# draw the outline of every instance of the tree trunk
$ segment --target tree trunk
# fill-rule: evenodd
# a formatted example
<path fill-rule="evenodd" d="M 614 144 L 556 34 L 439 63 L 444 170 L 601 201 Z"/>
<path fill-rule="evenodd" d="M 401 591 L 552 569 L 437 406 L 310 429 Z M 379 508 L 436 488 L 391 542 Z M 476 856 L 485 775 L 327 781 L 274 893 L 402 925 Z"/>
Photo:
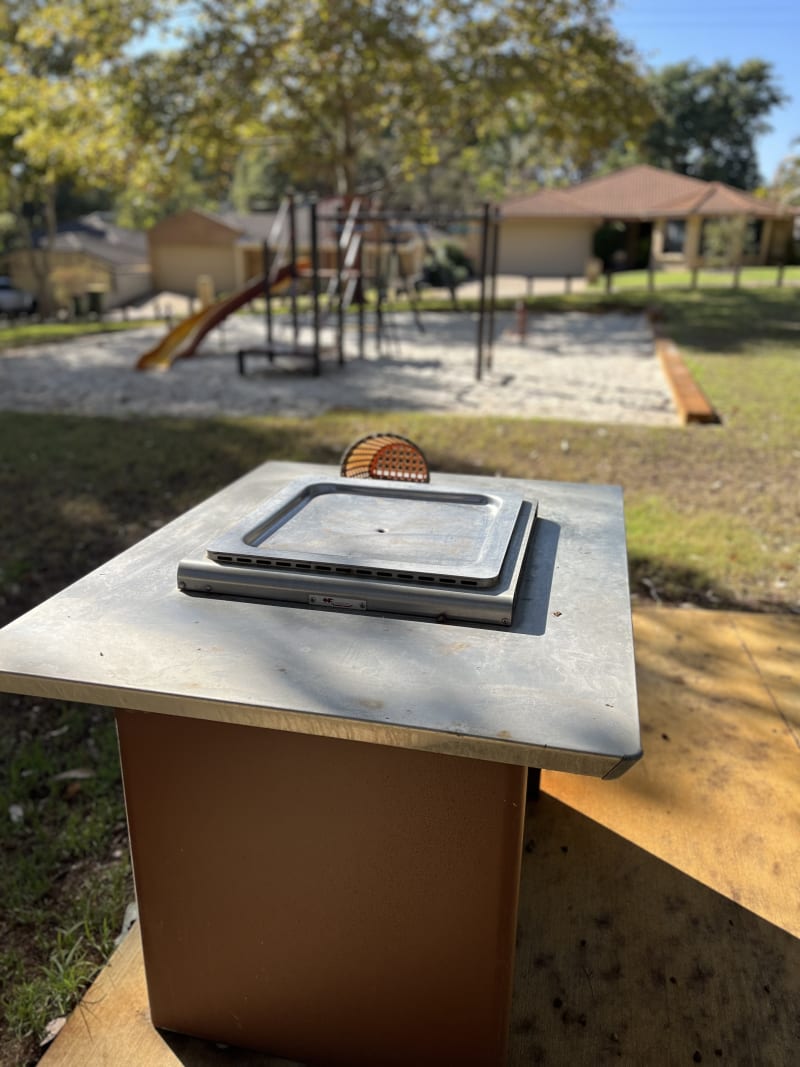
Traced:
<path fill-rule="evenodd" d="M 54 183 L 47 183 L 42 190 L 40 205 L 45 224 L 45 234 L 43 243 L 37 246 L 37 235 L 24 211 L 25 192 L 17 188 L 14 200 L 14 213 L 24 239 L 29 268 L 35 280 L 36 294 L 40 316 L 46 317 L 54 313 L 55 307 L 50 279 L 51 275 L 52 255 L 57 230 L 56 197 L 56 187 Z"/>

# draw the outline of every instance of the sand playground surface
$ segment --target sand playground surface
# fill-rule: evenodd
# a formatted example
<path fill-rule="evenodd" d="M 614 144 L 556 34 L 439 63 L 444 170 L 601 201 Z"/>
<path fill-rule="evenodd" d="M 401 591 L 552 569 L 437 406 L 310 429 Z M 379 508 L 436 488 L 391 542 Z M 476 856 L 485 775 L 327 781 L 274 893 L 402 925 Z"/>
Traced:
<path fill-rule="evenodd" d="M 335 352 L 325 353 L 320 376 L 312 376 L 308 359 L 280 359 L 272 365 L 263 357 L 248 356 L 245 377 L 238 374 L 236 352 L 241 347 L 263 344 L 266 333 L 262 316 L 235 314 L 209 334 L 194 357 L 177 361 L 168 371 L 136 372 L 136 359 L 164 335 L 166 326 L 90 336 L 71 341 L 7 350 L 0 354 L 0 410 L 115 416 L 166 415 L 193 417 L 224 415 L 312 416 L 333 409 L 384 411 L 396 410 L 554 418 L 594 422 L 675 425 L 679 421 L 655 350 L 651 327 L 643 314 L 577 312 L 530 314 L 524 342 L 514 334 L 514 316 L 508 312 L 495 315 L 492 367 L 485 367 L 480 382 L 475 377 L 477 316 L 470 313 L 422 313 L 418 325 L 410 311 L 387 314 L 379 353 L 372 318 L 368 315 L 364 358 L 359 360 L 356 316 L 348 316 L 345 366 L 339 366 Z M 289 339 L 289 322 L 281 322 L 277 335 Z M 334 342 L 332 330 L 322 332 L 323 344 Z M 301 341 L 310 341 L 310 329 L 301 332 Z"/>

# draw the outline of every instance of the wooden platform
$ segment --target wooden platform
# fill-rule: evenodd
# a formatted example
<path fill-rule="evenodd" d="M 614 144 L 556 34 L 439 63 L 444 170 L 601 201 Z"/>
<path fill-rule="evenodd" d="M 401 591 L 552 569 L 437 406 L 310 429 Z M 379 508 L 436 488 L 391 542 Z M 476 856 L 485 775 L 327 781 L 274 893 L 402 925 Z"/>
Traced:
<path fill-rule="evenodd" d="M 800 989 L 800 707 L 796 664 L 800 663 L 800 620 L 793 617 L 654 608 L 635 613 L 638 675 L 645 758 L 624 778 L 610 782 L 550 772 L 542 774 L 542 795 L 528 807 L 522 880 L 509 1066 L 551 1065 L 736 1063 L 786 1065 L 796 1062 Z M 41 1062 L 47 1067 L 240 1067 L 288 1067 L 285 1061 L 154 1030 L 149 1020 L 138 930 L 134 927 Z M 308 1026 L 314 1026 L 314 1004 L 308 1004 Z"/>

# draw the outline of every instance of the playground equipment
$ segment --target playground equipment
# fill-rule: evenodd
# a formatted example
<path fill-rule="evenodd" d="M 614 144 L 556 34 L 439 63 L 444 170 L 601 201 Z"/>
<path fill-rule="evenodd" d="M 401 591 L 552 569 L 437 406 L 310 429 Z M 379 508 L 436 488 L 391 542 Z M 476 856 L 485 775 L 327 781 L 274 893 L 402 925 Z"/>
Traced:
<path fill-rule="evenodd" d="M 151 349 L 140 357 L 136 364 L 138 370 L 168 369 L 176 359 L 193 355 L 203 338 L 221 322 L 240 307 L 256 298 L 263 292 L 265 283 L 263 278 L 258 278 L 232 294 L 191 315 L 176 326 L 159 342 Z M 285 266 L 266 284 L 274 291 L 285 284 L 291 276 L 291 269 Z"/>
<path fill-rule="evenodd" d="M 314 198 L 302 206 L 308 213 L 308 227 L 302 238 L 298 226 L 298 205 L 292 194 L 283 201 L 262 250 L 264 272 L 235 293 L 184 320 L 136 363 L 137 369 L 168 369 L 176 359 L 193 355 L 203 337 L 241 306 L 261 296 L 265 301 L 265 342 L 237 350 L 238 372 L 244 376 L 248 357 L 263 356 L 271 363 L 280 358 L 309 359 L 312 374 L 320 375 L 323 354 L 334 354 L 339 367 L 346 361 L 347 308 L 354 303 L 357 307 L 358 358 L 365 358 L 367 295 L 375 293 L 374 334 L 378 356 L 391 355 L 399 350 L 386 309 L 387 301 L 402 291 L 409 303 L 418 329 L 425 332 L 416 298 L 425 247 L 418 235 L 424 225 L 480 225 L 479 304 L 477 322 L 475 375 L 479 381 L 485 367 L 492 369 L 499 226 L 499 211 L 486 203 L 480 213 L 437 216 L 416 213 L 372 210 L 359 199 L 353 199 L 346 210 L 341 206 L 333 212 L 321 212 Z M 288 293 L 290 338 L 276 336 L 273 302 L 277 295 Z M 302 338 L 299 296 L 301 288 L 311 297 L 311 341 Z M 323 348 L 322 331 L 333 318 L 333 342 Z M 410 231 L 417 237 L 403 242 L 402 237 Z"/>
<path fill-rule="evenodd" d="M 320 248 L 320 224 L 321 218 L 316 200 L 308 202 L 310 259 L 304 262 L 298 259 L 298 244 L 297 207 L 294 196 L 290 195 L 282 204 L 268 239 L 263 245 L 264 277 L 268 278 L 288 268 L 291 327 L 291 340 L 278 340 L 275 335 L 272 302 L 275 292 L 272 285 L 264 285 L 266 338 L 264 344 L 239 349 L 237 355 L 239 374 L 245 375 L 247 356 L 264 356 L 273 364 L 276 358 L 310 358 L 314 375 L 320 375 L 322 354 L 321 331 L 335 306 L 337 312 L 334 345 L 325 350 L 336 352 L 338 364 L 343 365 L 345 358 L 345 311 L 355 296 L 361 293 L 361 235 L 355 224 L 360 208 L 360 200 L 354 200 L 346 217 L 339 210 L 335 219 L 334 263 L 328 265 L 323 262 L 324 249 Z M 301 342 L 298 293 L 300 280 L 309 285 L 312 303 L 312 343 Z M 320 304 L 321 281 L 327 277 L 327 310 L 324 318 Z M 363 298 L 360 307 L 359 355 L 363 357 Z M 288 252 L 288 267 L 282 266 Z"/>

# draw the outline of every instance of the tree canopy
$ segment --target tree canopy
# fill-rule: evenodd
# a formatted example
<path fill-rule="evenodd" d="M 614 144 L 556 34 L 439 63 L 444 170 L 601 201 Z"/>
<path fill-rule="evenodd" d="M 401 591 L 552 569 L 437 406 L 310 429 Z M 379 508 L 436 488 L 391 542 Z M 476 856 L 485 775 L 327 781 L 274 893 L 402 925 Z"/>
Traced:
<path fill-rule="evenodd" d="M 308 0 L 291 5 L 279 0 L 200 0 L 180 56 L 180 86 L 187 86 L 181 132 L 174 127 L 167 140 L 188 136 L 205 156 L 213 145 L 220 169 L 232 174 L 232 157 L 246 150 L 250 157 L 244 172 L 289 176 L 294 184 L 332 193 L 381 192 L 390 197 L 404 195 L 429 172 L 445 166 L 469 185 L 477 169 L 489 166 L 497 182 L 503 183 L 514 153 L 489 152 L 490 146 L 532 131 L 538 153 L 557 152 L 568 164 L 583 168 L 622 134 L 643 124 L 651 114 L 634 52 L 612 31 L 606 0 L 491 0 L 478 4 L 462 0 Z"/>
<path fill-rule="evenodd" d="M 654 165 L 706 180 L 717 180 L 744 189 L 754 189 L 760 184 L 755 139 L 770 129 L 766 117 L 773 108 L 786 102 L 786 97 L 777 84 L 771 63 L 753 58 L 736 66 L 725 60 L 704 68 L 692 61 L 668 66 L 651 75 L 651 89 L 658 116 L 645 135 L 641 147 L 641 157 Z"/>
<path fill-rule="evenodd" d="M 785 157 L 778 166 L 771 189 L 777 199 L 784 203 L 792 205 L 800 205 L 800 137 L 793 142 L 795 152 Z"/>
<path fill-rule="evenodd" d="M 769 64 L 755 59 L 740 65 L 683 63 L 646 76 L 634 49 L 616 34 L 608 17 L 612 0 L 279 0 L 105 0 L 9 0 L 0 9 L 0 210 L 11 204 L 21 224 L 54 227 L 56 204 L 69 190 L 74 205 L 92 187 L 112 193 L 121 221 L 144 226 L 184 206 L 269 206 L 290 187 L 326 194 L 376 193 L 389 203 L 447 211 L 543 184 L 584 178 L 613 158 L 618 164 L 639 159 L 691 175 L 752 188 L 758 181 L 754 143 L 771 108 L 784 101 Z M 130 47 L 151 25 L 173 18 L 167 47 L 146 52 Z"/>
<path fill-rule="evenodd" d="M 44 3 L 33 0 L 7 0 L 0 15 L 0 129 L 5 167 L 15 177 L 36 186 L 68 181 L 91 188 L 122 176 L 126 166 L 123 137 L 124 100 L 119 91 L 118 70 L 125 61 L 125 47 L 158 14 L 155 0 L 107 0 L 102 5 L 89 0 L 66 0 Z"/>
<path fill-rule="evenodd" d="M 120 73 L 127 63 L 126 48 L 159 15 L 157 0 L 106 0 L 102 5 L 90 0 L 7 0 L 0 11 L 0 151 L 3 166 L 0 196 L 16 220 L 16 232 L 32 244 L 35 230 L 46 233 L 52 243 L 59 194 L 117 187 L 124 181 L 130 156 L 125 127 L 126 104 Z"/>

